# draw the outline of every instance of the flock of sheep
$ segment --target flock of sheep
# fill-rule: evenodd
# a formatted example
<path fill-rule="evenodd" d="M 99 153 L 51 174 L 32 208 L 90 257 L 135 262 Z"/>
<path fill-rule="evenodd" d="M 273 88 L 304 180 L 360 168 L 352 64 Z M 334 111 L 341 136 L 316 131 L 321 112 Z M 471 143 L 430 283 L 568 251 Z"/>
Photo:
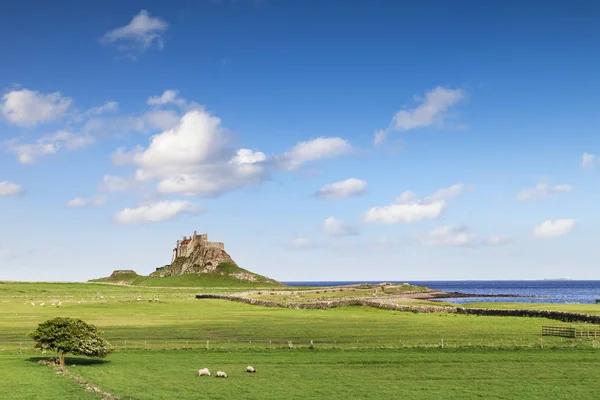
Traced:
<path fill-rule="evenodd" d="M 203 368 L 198 371 L 198 375 L 199 377 L 204 376 L 211 376 L 211 373 L 208 368 Z M 215 377 L 219 378 L 219 377 L 223 378 L 227 378 L 228 376 L 226 372 L 221 371 L 217 371 Z M 251 366 L 246 367 L 246 372 L 252 373 L 256 372 L 255 368 Z"/>

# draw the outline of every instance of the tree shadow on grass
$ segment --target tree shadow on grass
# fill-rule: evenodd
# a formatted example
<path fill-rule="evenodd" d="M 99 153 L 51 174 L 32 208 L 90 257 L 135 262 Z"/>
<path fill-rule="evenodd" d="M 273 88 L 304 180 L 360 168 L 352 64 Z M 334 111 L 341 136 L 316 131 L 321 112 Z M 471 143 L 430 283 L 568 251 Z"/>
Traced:
<path fill-rule="evenodd" d="M 70 366 L 74 365 L 77 366 L 81 366 L 100 365 L 110 363 L 110 360 L 100 359 L 96 359 L 77 357 L 65 357 L 65 366 Z M 46 361 L 55 359 L 57 357 L 50 356 L 45 357 L 31 357 L 26 360 L 33 363 L 37 363 L 40 361 Z"/>

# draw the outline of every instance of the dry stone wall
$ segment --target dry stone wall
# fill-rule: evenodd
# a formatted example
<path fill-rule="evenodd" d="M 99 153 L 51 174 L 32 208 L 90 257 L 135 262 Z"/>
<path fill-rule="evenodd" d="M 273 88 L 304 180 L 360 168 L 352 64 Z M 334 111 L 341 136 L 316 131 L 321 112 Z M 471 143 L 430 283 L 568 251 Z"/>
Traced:
<path fill-rule="evenodd" d="M 366 306 L 383 309 L 421 313 L 427 313 L 440 312 L 487 316 L 502 316 L 525 317 L 544 318 L 568 322 L 589 323 L 600 324 L 600 316 L 576 313 L 544 310 L 496 309 L 470 308 L 446 306 L 412 305 L 400 305 L 374 299 L 348 299 L 324 301 L 307 302 L 303 303 L 297 302 L 282 302 L 244 297 L 239 295 L 217 294 L 197 294 L 196 299 L 222 299 L 266 307 L 275 307 L 299 309 L 326 309 L 345 306 Z"/>

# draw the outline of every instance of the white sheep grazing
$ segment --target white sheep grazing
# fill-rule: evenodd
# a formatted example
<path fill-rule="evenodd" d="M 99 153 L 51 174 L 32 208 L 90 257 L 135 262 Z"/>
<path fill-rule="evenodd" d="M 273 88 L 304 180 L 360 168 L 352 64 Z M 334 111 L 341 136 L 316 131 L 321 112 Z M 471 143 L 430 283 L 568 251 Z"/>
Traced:
<path fill-rule="evenodd" d="M 198 376 L 210 376 L 211 374 L 208 368 L 203 368 L 198 371 Z"/>
<path fill-rule="evenodd" d="M 227 378 L 227 374 L 225 372 L 221 371 L 217 371 L 216 373 L 216 377 L 218 377 Z"/>
<path fill-rule="evenodd" d="M 253 373 L 255 373 L 256 372 L 254 367 L 250 366 L 248 366 L 246 370 L 246 372 Z"/>
<path fill-rule="evenodd" d="M 45 307 L 45 302 L 43 302 L 39 305 L 43 307 L 44 305 Z"/>

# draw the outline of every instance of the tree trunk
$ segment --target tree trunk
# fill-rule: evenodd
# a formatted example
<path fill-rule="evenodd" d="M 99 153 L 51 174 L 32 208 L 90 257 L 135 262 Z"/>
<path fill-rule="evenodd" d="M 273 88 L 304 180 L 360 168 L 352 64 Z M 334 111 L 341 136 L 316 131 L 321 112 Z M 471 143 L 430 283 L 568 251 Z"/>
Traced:
<path fill-rule="evenodd" d="M 60 367 L 63 368 L 65 367 L 65 353 L 63 352 L 64 353 L 60 353 L 59 358 Z"/>

